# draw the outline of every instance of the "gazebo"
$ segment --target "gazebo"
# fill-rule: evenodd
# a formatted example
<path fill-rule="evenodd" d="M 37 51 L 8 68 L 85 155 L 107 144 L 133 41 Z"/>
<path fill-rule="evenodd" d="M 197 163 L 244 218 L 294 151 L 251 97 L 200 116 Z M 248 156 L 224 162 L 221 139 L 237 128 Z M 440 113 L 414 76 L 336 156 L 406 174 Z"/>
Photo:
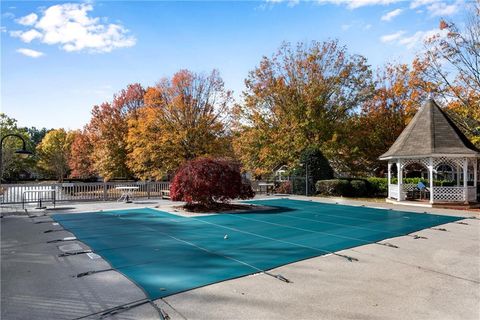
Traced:
<path fill-rule="evenodd" d="M 379 160 L 388 160 L 388 195 L 387 202 L 429 206 L 440 203 L 454 203 L 467 204 L 477 202 L 478 160 L 480 152 L 465 136 L 442 109 L 437 105 L 433 99 L 429 99 L 418 111 L 414 117 L 387 152 L 380 156 Z M 421 179 L 405 179 L 410 177 L 423 178 L 423 182 L 411 183 Z"/>

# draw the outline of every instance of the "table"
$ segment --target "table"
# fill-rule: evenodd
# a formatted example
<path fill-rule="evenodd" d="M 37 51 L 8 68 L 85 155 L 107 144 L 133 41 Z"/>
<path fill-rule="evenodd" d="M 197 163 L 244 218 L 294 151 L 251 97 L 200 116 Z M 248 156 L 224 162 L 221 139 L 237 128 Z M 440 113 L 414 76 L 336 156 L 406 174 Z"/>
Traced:
<path fill-rule="evenodd" d="M 56 204 L 55 199 L 56 198 L 54 189 L 46 189 L 48 190 L 42 189 L 44 190 L 27 190 L 23 191 L 22 196 L 22 206 L 23 210 L 25 207 L 25 194 L 31 193 L 35 194 L 35 193 L 39 195 L 37 197 L 38 199 L 37 207 L 34 209 L 47 209 L 45 208 L 47 207 L 42 205 L 42 195 L 44 193 L 50 193 L 51 195 L 50 199 L 55 207 Z M 48 198 L 44 198 L 43 200 L 48 200 Z"/>
<path fill-rule="evenodd" d="M 260 182 L 259 184 L 258 182 L 259 189 L 260 187 L 260 193 L 262 189 L 261 187 L 263 186 L 265 187 L 265 191 L 267 195 L 269 194 L 269 190 L 272 191 L 273 191 L 273 189 L 275 185 L 274 183 L 268 183 Z"/>
<path fill-rule="evenodd" d="M 119 199 L 117 199 L 117 201 L 121 201 L 124 200 L 126 204 L 127 203 L 131 203 L 132 202 L 131 199 L 133 199 L 133 191 L 138 190 L 139 190 L 139 187 L 137 186 L 122 186 L 118 187 L 115 187 L 116 190 L 121 190 L 122 192 L 122 193 Z"/>

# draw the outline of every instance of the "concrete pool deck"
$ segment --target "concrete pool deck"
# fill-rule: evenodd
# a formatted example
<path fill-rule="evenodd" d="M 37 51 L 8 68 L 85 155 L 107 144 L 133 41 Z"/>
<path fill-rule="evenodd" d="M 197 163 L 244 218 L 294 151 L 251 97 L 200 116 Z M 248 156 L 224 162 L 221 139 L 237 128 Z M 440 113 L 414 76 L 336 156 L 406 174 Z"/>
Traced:
<path fill-rule="evenodd" d="M 290 279 L 293 283 L 286 283 L 262 274 L 258 274 L 214 284 L 154 301 L 172 319 L 444 319 L 480 319 L 480 219 L 467 219 L 457 223 L 451 223 L 414 233 L 424 238 L 415 239 L 405 236 L 387 240 L 398 247 L 394 248 L 370 244 L 339 252 L 360 260 L 353 263 L 332 254 L 302 261 L 278 268 L 273 271 Z M 18 214 L 10 214 L 7 208 L 1 222 L 1 319 L 72 319 L 145 298 L 143 292 L 129 280 L 115 271 L 100 273 L 81 278 L 73 278 L 72 275 L 88 270 L 108 268 L 108 264 L 100 258 L 83 255 L 58 257 L 59 253 L 87 247 L 79 241 L 51 243 L 47 241 L 72 235 L 65 231 L 43 233 L 50 229 L 55 229 L 50 218 L 46 216 L 32 217 L 41 213 L 30 211 L 32 218 Z M 164 200 L 148 200 L 128 204 L 112 202 L 70 203 L 58 204 L 57 209 L 46 212 L 75 212 L 157 206 L 164 209 L 172 204 Z M 342 204 L 364 205 L 416 212 L 428 212 L 466 217 L 479 217 L 478 212 L 396 206 L 380 203 L 342 200 Z M 114 319 L 160 319 L 159 311 L 148 303 L 110 317 Z M 337 199 L 307 198 L 314 201 L 341 202 Z"/>

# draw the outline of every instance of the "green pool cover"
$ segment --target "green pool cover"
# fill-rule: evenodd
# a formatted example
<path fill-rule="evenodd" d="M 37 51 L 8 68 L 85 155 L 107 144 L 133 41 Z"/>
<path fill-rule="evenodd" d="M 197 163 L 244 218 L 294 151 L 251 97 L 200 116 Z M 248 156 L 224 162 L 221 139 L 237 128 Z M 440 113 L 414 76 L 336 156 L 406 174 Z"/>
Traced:
<path fill-rule="evenodd" d="M 251 201 L 248 203 L 276 207 L 271 211 L 261 211 L 245 214 L 222 214 L 190 218 L 178 216 L 152 209 L 134 209 L 75 214 L 54 214 L 53 218 L 108 262 L 113 268 L 126 276 L 142 288 L 148 297 L 152 300 L 206 285 L 267 270 L 297 261 L 414 232 L 423 229 L 462 219 L 457 217 L 413 213 L 285 199 Z"/>

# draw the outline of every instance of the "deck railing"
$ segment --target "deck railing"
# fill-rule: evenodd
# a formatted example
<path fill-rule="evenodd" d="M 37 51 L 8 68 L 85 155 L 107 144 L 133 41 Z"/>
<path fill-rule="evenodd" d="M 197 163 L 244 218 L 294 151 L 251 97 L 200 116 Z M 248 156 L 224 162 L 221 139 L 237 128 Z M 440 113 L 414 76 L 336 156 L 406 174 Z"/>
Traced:
<path fill-rule="evenodd" d="M 30 203 L 35 202 L 41 199 L 47 201 L 53 201 L 57 202 L 64 201 L 99 201 L 116 200 L 120 198 L 124 191 L 116 187 L 139 187 L 129 191 L 134 198 L 161 198 L 170 187 L 170 182 L 96 182 L 94 183 L 60 183 L 38 184 L 2 184 L 1 186 L 3 191 L 0 195 L 0 204 Z"/>

